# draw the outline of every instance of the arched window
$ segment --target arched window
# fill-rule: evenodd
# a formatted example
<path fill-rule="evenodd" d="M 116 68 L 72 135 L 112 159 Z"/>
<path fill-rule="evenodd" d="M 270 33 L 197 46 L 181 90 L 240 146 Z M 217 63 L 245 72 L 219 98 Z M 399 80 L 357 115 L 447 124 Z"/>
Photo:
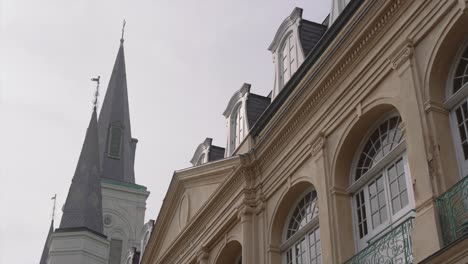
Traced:
<path fill-rule="evenodd" d="M 448 109 L 450 110 L 452 130 L 454 142 L 456 148 L 458 163 L 459 163 L 460 173 L 462 177 L 468 174 L 468 47 L 466 44 L 463 49 L 459 51 L 457 58 L 450 75 L 448 88 L 447 91 L 447 100 L 445 104 Z"/>
<path fill-rule="evenodd" d="M 283 260 L 283 263 L 288 264 L 301 264 L 312 263 L 321 264 L 322 262 L 320 240 L 320 233 L 318 217 L 317 194 L 315 190 L 307 190 L 300 198 L 291 212 L 285 227 L 284 234 L 284 242 L 281 247 Z"/>
<path fill-rule="evenodd" d="M 373 128 L 367 136 L 356 154 L 352 174 L 352 183 L 349 191 L 353 194 L 354 224 L 358 250 L 365 248 L 368 244 L 387 232 L 389 227 L 406 219 L 410 211 L 414 208 L 413 195 L 406 153 L 404 134 L 401 130 L 401 119 L 399 115 L 392 114 L 387 116 Z"/>
<path fill-rule="evenodd" d="M 289 34 L 283 44 L 279 58 L 280 58 L 280 75 L 282 86 L 283 87 L 291 77 L 297 69 L 297 52 L 296 45 L 293 36 L 293 34 Z"/>

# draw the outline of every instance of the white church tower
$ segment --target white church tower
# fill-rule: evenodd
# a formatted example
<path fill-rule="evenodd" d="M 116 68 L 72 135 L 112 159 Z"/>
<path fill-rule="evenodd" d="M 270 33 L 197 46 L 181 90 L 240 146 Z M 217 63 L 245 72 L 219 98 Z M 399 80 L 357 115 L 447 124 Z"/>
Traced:
<path fill-rule="evenodd" d="M 134 166 L 136 145 L 138 140 L 131 137 L 131 130 L 126 76 L 123 34 L 120 46 L 98 120 L 95 106 L 92 115 L 76 170 L 63 210 L 63 214 L 59 228 L 52 232 L 46 242 L 40 264 L 85 264 L 115 264 L 126 263 L 127 252 L 142 252 L 142 229 L 149 229 L 144 224 L 146 201 L 149 195 L 146 187 L 135 183 Z"/>

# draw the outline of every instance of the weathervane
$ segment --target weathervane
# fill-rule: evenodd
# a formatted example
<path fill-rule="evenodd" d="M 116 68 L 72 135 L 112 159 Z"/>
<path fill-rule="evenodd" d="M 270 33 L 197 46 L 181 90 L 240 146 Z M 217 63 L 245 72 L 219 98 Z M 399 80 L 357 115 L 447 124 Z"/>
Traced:
<path fill-rule="evenodd" d="M 93 105 L 93 109 L 96 110 L 98 106 L 99 87 L 100 83 L 100 76 L 96 77 L 98 78 L 91 78 L 91 82 L 92 81 L 96 82 L 96 90 L 94 96 Z"/>
<path fill-rule="evenodd" d="M 56 194 L 50 199 L 54 200 L 52 214 L 52 221 L 54 221 L 55 216 L 55 212 L 56 202 L 57 194 Z"/>
<path fill-rule="evenodd" d="M 123 22 L 122 31 L 121 41 L 120 39 L 121 43 L 123 43 L 124 39 L 124 33 L 126 22 L 124 18 Z"/>

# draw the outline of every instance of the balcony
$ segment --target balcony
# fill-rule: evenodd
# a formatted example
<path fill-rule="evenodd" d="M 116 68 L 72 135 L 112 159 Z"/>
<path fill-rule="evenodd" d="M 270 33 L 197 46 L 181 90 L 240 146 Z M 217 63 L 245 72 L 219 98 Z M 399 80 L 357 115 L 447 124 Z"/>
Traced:
<path fill-rule="evenodd" d="M 468 234 L 468 175 L 464 178 L 437 199 L 436 202 L 439 215 L 441 232 L 442 232 L 442 238 L 444 246 L 446 246 L 463 237 Z"/>
<path fill-rule="evenodd" d="M 375 241 L 350 259 L 345 262 L 345 264 L 371 264 L 375 263 L 378 264 L 382 263 L 395 264 L 408 264 L 413 263 L 412 246 L 411 240 L 412 218 L 409 218 Z"/>

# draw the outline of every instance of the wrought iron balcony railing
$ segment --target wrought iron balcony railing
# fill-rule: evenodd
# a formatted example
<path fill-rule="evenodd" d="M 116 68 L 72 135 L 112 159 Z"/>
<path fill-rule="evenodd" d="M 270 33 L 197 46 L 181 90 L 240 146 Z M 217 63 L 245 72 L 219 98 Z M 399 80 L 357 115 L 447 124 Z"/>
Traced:
<path fill-rule="evenodd" d="M 413 264 L 413 259 L 411 237 L 411 233 L 413 218 L 409 218 L 372 243 L 350 259 L 345 262 L 345 264 L 378 264 L 382 263 L 395 264 Z"/>
<path fill-rule="evenodd" d="M 440 224 L 444 246 L 446 246 L 458 239 L 468 234 L 468 175 L 464 178 L 437 199 L 436 202 L 440 220 Z"/>

